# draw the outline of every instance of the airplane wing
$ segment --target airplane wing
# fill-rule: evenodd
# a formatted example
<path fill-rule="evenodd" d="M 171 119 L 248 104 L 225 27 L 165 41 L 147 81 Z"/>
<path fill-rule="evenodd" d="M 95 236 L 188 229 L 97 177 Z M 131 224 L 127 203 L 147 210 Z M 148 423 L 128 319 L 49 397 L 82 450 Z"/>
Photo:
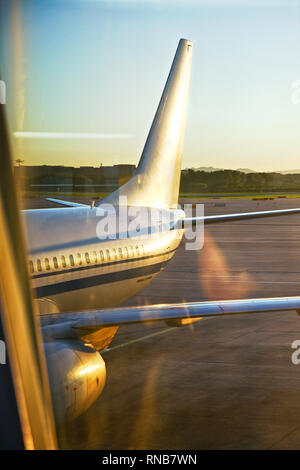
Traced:
<path fill-rule="evenodd" d="M 58 199 L 50 198 L 46 198 L 46 200 L 59 204 L 70 207 L 89 207 L 89 205 L 87 204 L 77 203 L 75 202 L 62 200 Z"/>
<path fill-rule="evenodd" d="M 44 339 L 51 338 L 78 338 L 104 327 L 118 326 L 157 321 L 167 321 L 183 319 L 194 319 L 242 314 L 249 314 L 269 312 L 288 311 L 300 311 L 300 296 L 293 297 L 284 297 L 249 299 L 217 301 L 208 301 L 187 303 L 154 305 L 148 306 L 120 308 L 64 313 L 45 315 L 41 317 L 41 322 Z"/>
<path fill-rule="evenodd" d="M 198 222 L 204 221 L 205 224 L 222 223 L 237 220 L 245 220 L 255 218 L 261 218 L 279 216 L 295 214 L 300 213 L 300 208 L 292 208 L 290 209 L 285 209 L 266 211 L 258 211 L 243 213 L 227 214 L 215 215 L 199 217 L 189 217 L 181 219 L 185 223 L 189 223 L 194 224 Z"/>

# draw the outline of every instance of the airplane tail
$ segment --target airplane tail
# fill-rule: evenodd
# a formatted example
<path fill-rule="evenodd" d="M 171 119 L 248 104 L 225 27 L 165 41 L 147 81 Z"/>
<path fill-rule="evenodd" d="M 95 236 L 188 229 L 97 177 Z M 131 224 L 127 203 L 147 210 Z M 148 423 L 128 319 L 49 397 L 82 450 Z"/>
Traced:
<path fill-rule="evenodd" d="M 178 46 L 166 84 L 149 133 L 137 168 L 133 177 L 125 184 L 105 199 L 105 203 L 118 204 L 120 196 L 127 196 L 127 205 L 165 208 L 177 208 L 178 201 L 185 122 L 187 101 L 192 55 L 192 41 L 181 39 Z"/>

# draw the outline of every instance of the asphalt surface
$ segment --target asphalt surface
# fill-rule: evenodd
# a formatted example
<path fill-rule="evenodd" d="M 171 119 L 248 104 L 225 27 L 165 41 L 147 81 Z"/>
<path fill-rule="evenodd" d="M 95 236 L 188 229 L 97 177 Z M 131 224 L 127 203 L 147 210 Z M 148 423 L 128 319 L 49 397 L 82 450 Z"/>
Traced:
<path fill-rule="evenodd" d="M 300 449 L 300 365 L 294 365 L 291 360 L 293 341 L 300 339 L 300 319 L 296 313 L 281 312 L 247 316 L 208 319 L 182 328 L 171 328 L 167 325 L 129 326 L 119 330 L 108 351 L 102 353 L 106 362 L 108 378 L 104 391 L 97 401 L 85 414 L 59 430 L 59 439 L 61 448 L 91 449 Z M 201 251 L 187 251 L 183 242 L 172 260 L 162 273 L 143 291 L 128 301 L 126 305 L 135 305 L 151 303 L 296 295 L 300 295 L 300 215 L 289 216 L 212 225 L 205 229 L 205 245 Z M 300 207 L 300 199 L 276 199 L 272 201 L 237 200 L 199 200 L 182 202 L 205 202 L 205 214 L 227 213 Z M 42 206 L 41 201 L 35 201 L 35 207 Z M 27 207 L 33 207 L 32 201 L 27 201 Z"/>

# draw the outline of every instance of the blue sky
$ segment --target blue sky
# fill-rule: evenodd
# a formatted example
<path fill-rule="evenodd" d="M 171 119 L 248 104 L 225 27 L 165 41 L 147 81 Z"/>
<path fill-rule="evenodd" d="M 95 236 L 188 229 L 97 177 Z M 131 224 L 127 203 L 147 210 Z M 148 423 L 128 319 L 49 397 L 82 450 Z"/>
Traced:
<path fill-rule="evenodd" d="M 195 41 L 183 163 L 183 167 L 216 166 L 230 168 L 247 167 L 257 170 L 268 170 L 300 168 L 300 106 L 291 103 L 291 83 L 300 79 L 300 1 L 260 0 L 163 1 L 41 0 L 26 0 L 19 11 L 18 6 L 5 8 L 1 18 L 6 20 L 2 32 L 6 39 L 0 55 L 2 75 L 7 83 L 7 97 L 11 127 L 13 131 L 87 133 L 102 134 L 96 139 L 55 138 L 47 139 L 17 139 L 16 152 L 29 164 L 93 165 L 123 163 L 137 163 L 161 94 L 179 39 L 184 37 Z"/>

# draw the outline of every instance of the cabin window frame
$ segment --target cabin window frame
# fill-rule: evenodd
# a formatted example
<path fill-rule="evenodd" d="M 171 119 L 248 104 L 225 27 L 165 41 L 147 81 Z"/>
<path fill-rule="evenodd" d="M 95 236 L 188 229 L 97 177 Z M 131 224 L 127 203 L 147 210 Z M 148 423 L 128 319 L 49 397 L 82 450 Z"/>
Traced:
<path fill-rule="evenodd" d="M 42 266 L 41 259 L 37 259 L 37 270 L 38 272 L 42 272 Z"/>
<path fill-rule="evenodd" d="M 64 268 L 68 267 L 67 266 L 66 259 L 64 255 L 61 255 L 61 266 Z"/>
<path fill-rule="evenodd" d="M 92 251 L 92 256 L 93 260 L 91 261 L 95 264 L 98 263 L 98 256 L 97 251 L 93 250 L 95 251 Z"/>
<path fill-rule="evenodd" d="M 32 260 L 29 260 L 29 264 L 28 262 L 29 267 L 29 271 L 31 274 L 34 273 L 34 264 Z"/>

